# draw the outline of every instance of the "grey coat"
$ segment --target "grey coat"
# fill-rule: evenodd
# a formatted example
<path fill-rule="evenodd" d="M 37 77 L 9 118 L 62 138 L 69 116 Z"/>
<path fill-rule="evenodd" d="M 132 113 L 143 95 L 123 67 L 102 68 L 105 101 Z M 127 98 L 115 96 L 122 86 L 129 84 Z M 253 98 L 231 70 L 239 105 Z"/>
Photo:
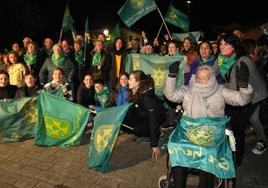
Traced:
<path fill-rule="evenodd" d="M 253 90 L 251 86 L 250 86 L 246 89 L 240 89 L 239 91 L 231 90 L 226 88 L 222 85 L 221 84 L 213 95 L 209 96 L 205 99 L 206 104 L 205 108 L 206 110 L 205 115 L 208 117 L 215 117 L 224 116 L 225 114 L 224 110 L 225 106 L 225 103 L 234 106 L 241 106 L 245 105 L 251 101 Z M 173 78 L 167 77 L 166 80 L 164 87 L 164 93 L 168 100 L 179 103 L 182 102 L 184 112 L 183 114 L 187 116 L 191 116 L 192 109 L 189 108 L 190 104 L 190 100 L 189 100 L 192 93 L 190 85 L 188 86 L 183 86 L 180 88 L 175 88 L 176 86 L 176 78 Z M 198 116 L 200 117 L 204 117 L 204 114 L 203 109 Z M 197 104 L 195 104 L 195 106 L 200 106 Z M 195 80 L 195 77 L 191 78 Z M 204 109 L 203 105 L 202 108 Z"/>
<path fill-rule="evenodd" d="M 238 59 L 237 64 L 238 65 L 243 61 L 248 67 L 250 73 L 249 78 L 249 83 L 253 88 L 253 96 L 252 103 L 254 104 L 265 99 L 268 95 L 267 89 L 265 83 L 265 82 L 261 77 L 257 69 L 255 64 L 250 58 L 246 56 L 243 56 Z M 225 87 L 229 89 L 236 90 L 237 90 L 236 79 L 236 70 L 237 66 L 233 66 L 231 70 L 229 71 L 231 71 L 229 80 L 226 80 L 226 82 Z"/>

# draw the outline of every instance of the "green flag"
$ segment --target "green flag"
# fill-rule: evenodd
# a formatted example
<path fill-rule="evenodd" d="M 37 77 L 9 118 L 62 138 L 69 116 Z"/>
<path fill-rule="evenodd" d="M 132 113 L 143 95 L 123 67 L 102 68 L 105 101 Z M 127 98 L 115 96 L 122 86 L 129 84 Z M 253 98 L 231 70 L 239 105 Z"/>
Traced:
<path fill-rule="evenodd" d="M 62 31 L 63 31 L 65 32 L 69 30 L 72 30 L 74 22 L 74 21 L 70 14 L 70 11 L 67 4 L 66 6 L 63 18 L 62 25 L 62 29 L 61 27 Z"/>
<path fill-rule="evenodd" d="M 130 27 L 141 18 L 152 11 L 158 8 L 154 0 L 127 0 L 125 3 L 118 12 L 117 12 L 123 22 L 129 27 Z"/>
<path fill-rule="evenodd" d="M 198 43 L 199 39 L 201 35 L 201 32 L 200 31 L 196 31 L 194 32 L 178 33 L 172 33 L 172 38 L 175 39 L 180 40 L 178 41 L 182 41 L 185 39 L 183 38 L 190 37 L 194 42 Z"/>
<path fill-rule="evenodd" d="M 214 174 L 216 177 L 226 179 L 235 177 L 235 172 L 233 160 L 232 155 L 225 133 L 225 125 L 230 119 L 226 117 L 215 117 L 193 118 L 183 116 L 178 123 L 176 129 L 172 133 L 169 138 L 168 147 L 168 151 L 172 167 L 177 166 L 187 167 L 191 168 L 200 169 L 207 172 Z"/>
<path fill-rule="evenodd" d="M 186 15 L 182 12 L 177 9 L 172 5 L 170 4 L 167 11 L 165 18 L 165 21 L 178 27 L 185 31 L 189 31 L 189 27 L 190 23 L 188 16 Z"/>
<path fill-rule="evenodd" d="M 117 37 L 120 37 L 120 30 L 119 23 L 118 21 L 112 32 L 110 39 L 110 44 L 112 44 Z"/>
<path fill-rule="evenodd" d="M 34 132 L 33 134 L 35 122 L 36 124 L 37 107 L 36 102 L 37 104 L 37 98 L 26 97 L 24 98 L 14 99 L 0 100 L 0 142 L 17 141 L 21 141 L 29 138 L 33 138 L 34 134 Z"/>
<path fill-rule="evenodd" d="M 86 127 L 89 116 L 89 109 L 83 107 L 79 105 L 53 95 L 46 92 L 41 92 L 38 97 L 38 108 L 37 123 L 35 127 L 35 144 L 43 146 L 52 146 L 56 145 L 64 148 L 66 147 L 78 145 L 80 144 L 82 136 Z"/>
<path fill-rule="evenodd" d="M 163 96 L 163 88 L 166 75 L 167 74 L 169 65 L 176 61 L 180 61 L 181 62 L 179 70 L 177 84 L 178 86 L 183 85 L 184 81 L 184 77 L 185 63 L 182 55 L 178 54 L 174 56 L 160 56 L 156 54 L 147 55 L 134 53 L 128 55 L 127 58 L 126 68 L 125 71 L 129 73 L 135 70 L 143 70 L 146 74 L 150 74 L 152 77 L 154 81 L 155 85 L 155 92 L 158 97 L 162 98 Z"/>
<path fill-rule="evenodd" d="M 131 104 L 127 104 L 125 105 L 117 106 L 104 109 L 103 111 L 97 113 L 96 117 L 94 119 L 94 126 L 89 145 L 89 153 L 88 168 L 94 168 L 98 171 L 103 172 L 107 172 L 109 169 L 109 161 L 111 157 L 112 153 L 118 134 L 120 130 L 121 124 L 126 114 L 128 109 Z"/>

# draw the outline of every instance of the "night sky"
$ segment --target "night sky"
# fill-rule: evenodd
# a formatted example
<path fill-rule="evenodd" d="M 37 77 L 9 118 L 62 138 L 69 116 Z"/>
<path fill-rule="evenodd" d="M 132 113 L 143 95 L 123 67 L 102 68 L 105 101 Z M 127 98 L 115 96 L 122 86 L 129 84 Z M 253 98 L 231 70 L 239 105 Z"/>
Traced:
<path fill-rule="evenodd" d="M 1 1 L 0 12 L 1 19 L 0 40 L 0 48 L 7 47 L 13 41 L 21 41 L 24 36 L 29 36 L 39 43 L 46 37 L 51 37 L 55 40 L 58 40 L 60 30 L 63 16 L 67 0 L 6 0 Z M 264 20 L 268 17 L 266 9 L 265 1 L 243 1 L 227 0 L 223 1 L 217 0 L 211 1 L 197 0 L 193 0 L 189 9 L 185 0 L 173 0 L 173 6 L 187 14 L 190 18 L 192 31 L 200 30 L 204 31 L 207 36 L 213 38 L 215 34 L 213 28 L 217 25 L 226 25 L 234 22 L 243 25 L 248 25 L 256 21 Z M 107 28 L 111 30 L 118 20 L 120 21 L 120 27 L 125 26 L 117 14 L 118 11 L 126 0 L 96 0 L 92 6 L 93 0 L 69 0 L 69 6 L 71 14 L 75 22 L 75 27 L 78 32 L 83 32 L 86 16 L 89 16 L 89 25 L 90 29 L 102 29 Z M 155 10 L 135 23 L 132 28 L 139 30 L 145 30 L 152 37 L 156 36 L 158 29 L 162 22 L 157 10 Z M 167 7 L 171 1 L 167 0 L 155 0 L 164 17 Z M 178 28 L 167 23 L 169 29 L 171 33 L 175 32 L 178 33 L 183 31 Z"/>

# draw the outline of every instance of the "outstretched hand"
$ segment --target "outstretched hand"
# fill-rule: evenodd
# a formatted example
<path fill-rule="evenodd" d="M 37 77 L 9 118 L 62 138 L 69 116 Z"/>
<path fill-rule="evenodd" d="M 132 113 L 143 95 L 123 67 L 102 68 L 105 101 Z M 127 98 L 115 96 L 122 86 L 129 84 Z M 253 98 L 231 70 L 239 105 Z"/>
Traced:
<path fill-rule="evenodd" d="M 246 88 L 248 87 L 249 77 L 249 73 L 250 75 L 248 67 L 245 62 L 241 61 L 240 65 L 237 66 L 236 73 L 236 78 L 237 86 L 242 88 Z"/>
<path fill-rule="evenodd" d="M 152 159 L 156 159 L 160 157 L 160 151 L 159 147 L 152 147 Z"/>

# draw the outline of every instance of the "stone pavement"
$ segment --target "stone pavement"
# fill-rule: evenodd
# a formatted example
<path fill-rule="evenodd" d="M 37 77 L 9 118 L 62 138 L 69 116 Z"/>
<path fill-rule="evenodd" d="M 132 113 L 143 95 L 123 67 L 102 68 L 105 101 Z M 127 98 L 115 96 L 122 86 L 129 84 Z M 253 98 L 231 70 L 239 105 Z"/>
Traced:
<path fill-rule="evenodd" d="M 111 166 L 111 172 L 103 174 L 87 168 L 88 138 L 84 139 L 81 146 L 64 149 L 57 147 L 39 147 L 35 145 L 33 139 L 21 142 L 7 143 L 0 143 L 0 188 L 47 188 L 51 187 L 56 188 L 115 188 L 157 188 L 158 178 L 166 173 L 166 154 L 162 151 L 162 156 L 156 160 L 150 159 L 151 151 L 149 147 L 149 143 L 135 143 L 132 139 L 132 135 L 125 134 L 121 134 L 115 146 L 112 158 L 110 162 Z M 246 155 L 245 163 L 245 167 L 238 168 L 238 176 L 241 180 L 238 181 L 238 187 L 245 188 L 264 188 L 267 183 L 267 166 L 263 169 L 264 165 L 261 161 L 265 159 L 268 164 L 267 152 L 261 156 Z M 188 183 L 189 187 L 194 187 L 197 183 L 197 178 L 189 178 Z M 250 161 L 258 162 L 257 166 Z M 258 168 L 262 169 L 261 172 Z"/>

